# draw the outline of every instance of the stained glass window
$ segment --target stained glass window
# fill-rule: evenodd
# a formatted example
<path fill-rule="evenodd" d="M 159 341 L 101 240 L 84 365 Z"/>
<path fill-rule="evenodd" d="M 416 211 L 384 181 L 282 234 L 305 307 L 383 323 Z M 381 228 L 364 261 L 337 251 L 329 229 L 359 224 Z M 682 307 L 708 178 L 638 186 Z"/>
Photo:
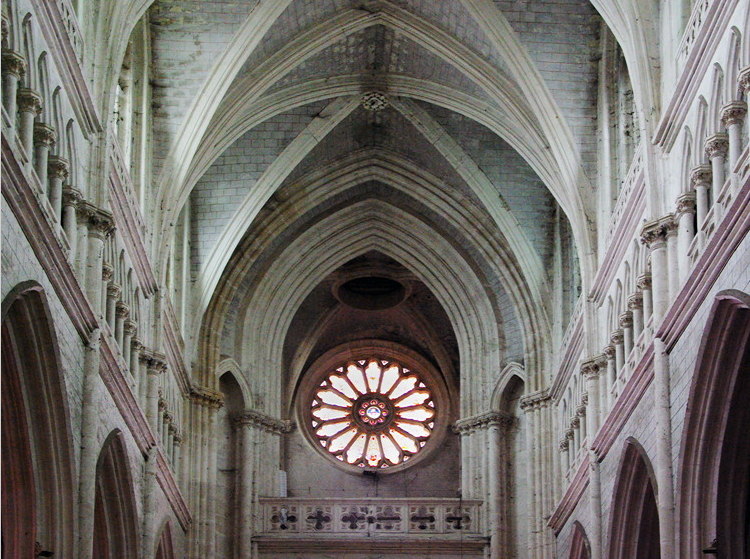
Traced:
<path fill-rule="evenodd" d="M 314 432 L 321 446 L 342 462 L 360 467 L 381 469 L 395 466 L 407 461 L 424 447 L 434 428 L 436 411 L 432 395 L 418 374 L 393 361 L 374 357 L 345 364 L 331 372 L 317 387 L 312 403 L 310 420 Z"/>

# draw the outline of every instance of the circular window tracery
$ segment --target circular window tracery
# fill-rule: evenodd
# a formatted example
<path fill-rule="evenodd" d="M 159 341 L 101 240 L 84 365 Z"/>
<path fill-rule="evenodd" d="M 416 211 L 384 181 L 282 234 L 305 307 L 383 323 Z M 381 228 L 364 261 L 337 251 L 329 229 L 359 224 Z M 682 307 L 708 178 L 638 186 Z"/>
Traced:
<path fill-rule="evenodd" d="M 418 374 L 393 360 L 374 357 L 352 362 L 337 368 L 317 386 L 310 410 L 310 424 L 321 446 L 341 462 L 365 468 L 386 469 L 406 462 L 423 448 L 435 428 L 436 409 L 433 396 Z"/>

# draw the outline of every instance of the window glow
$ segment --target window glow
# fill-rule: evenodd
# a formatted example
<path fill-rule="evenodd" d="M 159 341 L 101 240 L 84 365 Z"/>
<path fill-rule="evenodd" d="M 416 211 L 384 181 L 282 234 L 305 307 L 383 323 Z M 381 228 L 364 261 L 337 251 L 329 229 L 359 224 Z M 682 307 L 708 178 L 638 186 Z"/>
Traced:
<path fill-rule="evenodd" d="M 358 467 L 385 468 L 403 463 L 424 447 L 433 430 L 436 413 L 435 404 L 428 389 L 415 373 L 401 367 L 398 363 L 373 358 L 356 361 L 335 369 L 319 386 L 313 398 L 310 421 L 321 445 L 337 459 Z"/>

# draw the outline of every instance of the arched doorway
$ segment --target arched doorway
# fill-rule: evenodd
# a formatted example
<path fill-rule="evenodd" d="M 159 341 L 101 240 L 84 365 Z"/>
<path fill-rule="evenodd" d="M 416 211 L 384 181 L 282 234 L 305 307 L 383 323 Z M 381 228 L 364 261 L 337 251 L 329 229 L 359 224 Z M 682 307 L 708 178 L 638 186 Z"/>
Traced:
<path fill-rule="evenodd" d="M 105 441 L 97 463 L 94 522 L 93 557 L 100 559 L 116 559 L 122 557 L 138 557 L 138 543 L 137 516 L 131 474 L 132 470 L 127 458 L 121 432 L 115 429 Z"/>
<path fill-rule="evenodd" d="M 639 443 L 633 439 L 628 439 L 621 462 L 613 499 L 608 557 L 612 559 L 661 559 L 660 545 L 659 524 L 655 485 L 653 481 L 653 471 L 646 455 Z"/>
<path fill-rule="evenodd" d="M 702 345 L 692 383 L 682 443 L 678 509 L 680 544 L 683 556 L 699 556 L 704 553 L 722 558 L 750 559 L 750 441 L 746 433 L 750 418 L 750 295 L 735 291 L 719 293 L 704 333 Z"/>
<path fill-rule="evenodd" d="M 2 530 L 3 557 L 32 557 L 41 552 L 53 553 L 57 556 L 73 556 L 75 518 L 73 509 L 74 465 L 66 393 L 59 363 L 57 343 L 45 297 L 40 286 L 30 283 L 18 285 L 6 298 L 2 306 Z"/>

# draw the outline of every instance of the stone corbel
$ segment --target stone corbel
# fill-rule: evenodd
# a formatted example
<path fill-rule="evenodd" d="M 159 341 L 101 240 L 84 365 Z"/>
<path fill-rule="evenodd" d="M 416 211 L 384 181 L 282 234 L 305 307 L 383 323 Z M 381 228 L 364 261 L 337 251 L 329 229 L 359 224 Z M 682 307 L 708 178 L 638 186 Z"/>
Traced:
<path fill-rule="evenodd" d="M 190 397 L 191 401 L 195 404 L 213 409 L 220 409 L 224 404 L 224 397 L 222 393 L 210 389 L 206 387 L 202 387 L 193 385 L 191 388 Z"/>
<path fill-rule="evenodd" d="M 506 428 L 513 425 L 515 420 L 513 416 L 505 412 L 499 411 L 492 411 L 461 419 L 455 422 L 452 427 L 453 431 L 458 434 L 463 434 L 470 431 L 486 428 L 492 426 L 498 426 Z"/>
<path fill-rule="evenodd" d="M 549 390 L 545 389 L 526 395 L 521 398 L 520 406 L 523 411 L 528 412 L 545 408 L 549 405 L 551 398 Z"/>
<path fill-rule="evenodd" d="M 252 426 L 267 432 L 280 435 L 288 433 L 292 431 L 294 427 L 293 421 L 278 419 L 256 410 L 247 410 L 236 415 L 233 419 L 236 425 L 241 426 Z"/>

